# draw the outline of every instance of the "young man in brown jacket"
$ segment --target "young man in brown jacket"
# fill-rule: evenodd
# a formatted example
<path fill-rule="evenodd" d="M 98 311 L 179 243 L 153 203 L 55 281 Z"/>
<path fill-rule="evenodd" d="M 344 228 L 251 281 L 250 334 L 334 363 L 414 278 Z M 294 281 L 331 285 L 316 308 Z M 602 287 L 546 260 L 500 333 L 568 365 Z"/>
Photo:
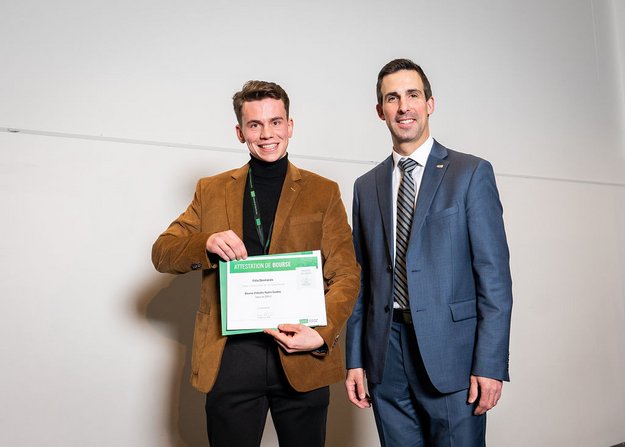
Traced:
<path fill-rule="evenodd" d="M 251 156 L 249 162 L 242 167 L 199 180 L 192 203 L 159 237 L 153 246 L 152 259 L 157 271 L 180 274 L 202 269 L 201 298 L 195 326 L 192 361 L 192 385 L 207 394 L 206 407 L 208 437 L 212 447 L 259 446 L 267 414 L 270 409 L 281 447 L 324 446 L 329 384 L 343 380 L 344 368 L 338 342 L 339 334 L 351 312 L 360 286 L 359 267 L 356 263 L 350 230 L 337 184 L 311 172 L 299 169 L 288 161 L 287 148 L 293 129 L 293 121 L 289 116 L 289 99 L 285 91 L 275 83 L 250 80 L 232 99 L 237 118 L 236 133 L 240 142 L 247 145 Z M 327 326 L 313 328 L 297 324 L 282 324 L 277 330 L 267 329 L 262 333 L 221 336 L 218 260 L 243 260 L 249 255 L 298 252 L 321 249 L 327 318 Z"/>

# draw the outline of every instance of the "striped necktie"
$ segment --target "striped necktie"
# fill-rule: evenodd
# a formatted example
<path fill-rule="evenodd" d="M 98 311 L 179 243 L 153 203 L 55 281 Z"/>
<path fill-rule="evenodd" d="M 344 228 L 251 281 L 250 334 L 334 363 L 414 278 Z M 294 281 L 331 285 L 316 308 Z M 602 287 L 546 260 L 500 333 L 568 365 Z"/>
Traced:
<path fill-rule="evenodd" d="M 418 163 L 412 159 L 408 158 L 402 158 L 398 164 L 403 174 L 398 193 L 397 202 L 396 231 L 396 239 L 395 243 L 396 247 L 393 291 L 394 301 L 403 309 L 407 309 L 409 305 L 407 276 L 406 259 L 416 193 L 415 183 L 412 174 Z"/>

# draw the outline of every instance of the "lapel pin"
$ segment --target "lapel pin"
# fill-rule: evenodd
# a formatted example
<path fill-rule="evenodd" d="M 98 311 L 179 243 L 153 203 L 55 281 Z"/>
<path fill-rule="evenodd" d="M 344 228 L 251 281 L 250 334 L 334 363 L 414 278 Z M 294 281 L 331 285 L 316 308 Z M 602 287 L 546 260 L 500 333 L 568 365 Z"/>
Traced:
<path fill-rule="evenodd" d="M 441 169 L 445 166 L 443 164 L 439 164 L 435 166 L 439 169 Z"/>

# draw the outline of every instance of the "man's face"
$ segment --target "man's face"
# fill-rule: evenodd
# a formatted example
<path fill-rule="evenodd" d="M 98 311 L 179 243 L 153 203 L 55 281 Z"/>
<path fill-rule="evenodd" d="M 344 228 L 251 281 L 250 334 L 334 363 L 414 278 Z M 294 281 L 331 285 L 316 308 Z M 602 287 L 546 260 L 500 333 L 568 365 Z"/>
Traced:
<path fill-rule="evenodd" d="M 286 110 L 283 101 L 276 99 L 266 98 L 261 100 L 244 102 L 241 111 L 241 124 L 237 124 L 236 131 L 240 143 L 246 143 L 252 156 L 263 161 L 274 162 L 285 156 L 290 138 L 293 130 L 293 121 L 287 118 Z"/>
<path fill-rule="evenodd" d="M 421 145 L 429 136 L 429 116 L 434 110 L 434 100 L 432 96 L 426 101 L 422 79 L 415 70 L 401 70 L 384 77 L 381 84 L 382 104 L 378 104 L 376 108 L 379 117 L 385 121 L 391 133 L 395 151 L 403 155 L 409 155 Z"/>

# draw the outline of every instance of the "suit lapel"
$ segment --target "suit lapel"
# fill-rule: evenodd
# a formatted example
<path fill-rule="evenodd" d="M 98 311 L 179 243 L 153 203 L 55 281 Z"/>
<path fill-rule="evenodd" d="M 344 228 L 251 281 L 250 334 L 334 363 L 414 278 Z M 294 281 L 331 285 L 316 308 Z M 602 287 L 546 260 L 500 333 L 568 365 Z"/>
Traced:
<path fill-rule="evenodd" d="M 272 240 L 270 246 L 269 252 L 274 253 L 273 247 L 280 247 L 279 241 L 282 230 L 301 191 L 301 174 L 298 168 L 289 162 L 286 175 L 282 189 L 274 220 L 272 232 Z"/>
<path fill-rule="evenodd" d="M 418 233 L 429 210 L 434 196 L 443 178 L 448 166 L 447 153 L 446 149 L 435 140 L 424 170 L 416 204 L 411 231 L 411 240 Z"/>
<path fill-rule="evenodd" d="M 226 211 L 228 227 L 238 235 L 243 240 L 243 199 L 245 192 L 245 188 L 249 166 L 248 163 L 242 167 L 232 172 L 230 181 L 226 183 L 225 191 Z"/>
<path fill-rule="evenodd" d="M 383 225 L 383 233 L 386 239 L 386 244 L 389 260 L 393 259 L 393 255 L 391 252 L 393 245 L 394 229 L 393 224 L 392 182 L 393 160 L 392 156 L 390 156 L 382 162 L 377 169 L 376 172 L 377 198 Z"/>

